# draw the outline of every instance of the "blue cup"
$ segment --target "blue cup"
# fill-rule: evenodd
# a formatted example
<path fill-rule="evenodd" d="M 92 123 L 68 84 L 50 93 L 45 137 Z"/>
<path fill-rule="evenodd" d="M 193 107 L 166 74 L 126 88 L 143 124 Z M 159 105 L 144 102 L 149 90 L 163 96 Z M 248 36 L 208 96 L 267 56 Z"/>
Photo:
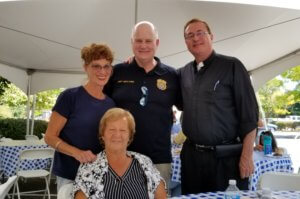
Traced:
<path fill-rule="evenodd" d="M 263 140 L 264 155 L 267 155 L 272 154 L 272 137 L 267 135 L 264 135 L 263 139 L 264 141 Z"/>

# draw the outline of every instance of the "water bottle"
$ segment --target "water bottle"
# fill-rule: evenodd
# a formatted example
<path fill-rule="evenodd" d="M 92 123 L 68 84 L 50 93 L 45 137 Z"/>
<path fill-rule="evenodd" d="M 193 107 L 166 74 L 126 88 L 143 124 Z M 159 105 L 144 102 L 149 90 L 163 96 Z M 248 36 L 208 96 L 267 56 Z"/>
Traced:
<path fill-rule="evenodd" d="M 264 155 L 267 155 L 272 154 L 272 137 L 268 135 L 264 135 L 263 140 Z"/>
<path fill-rule="evenodd" d="M 262 190 L 261 199 L 272 199 L 272 193 L 270 189 L 268 188 L 263 188 Z"/>
<path fill-rule="evenodd" d="M 230 179 L 229 181 L 229 185 L 225 191 L 225 199 L 240 199 L 240 195 L 238 187 L 236 185 L 236 180 Z"/>

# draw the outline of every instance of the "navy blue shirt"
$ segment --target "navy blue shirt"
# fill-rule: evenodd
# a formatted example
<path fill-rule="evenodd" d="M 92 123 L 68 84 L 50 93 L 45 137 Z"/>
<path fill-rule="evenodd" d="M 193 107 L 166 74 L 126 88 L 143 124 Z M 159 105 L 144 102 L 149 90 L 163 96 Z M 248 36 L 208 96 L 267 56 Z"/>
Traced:
<path fill-rule="evenodd" d="M 66 142 L 71 145 L 83 150 L 91 150 L 94 154 L 98 154 L 102 149 L 99 139 L 99 124 L 100 120 L 105 112 L 109 109 L 115 106 L 115 105 L 112 99 L 108 97 L 102 100 L 97 99 L 92 96 L 88 94 L 84 87 L 80 86 L 75 88 L 68 89 L 61 93 L 56 102 L 55 106 L 53 107 L 53 111 L 55 111 L 67 119 L 67 121 L 65 125 L 61 131 L 59 137 Z M 59 152 L 55 152 L 53 171 L 55 175 L 72 180 L 74 180 L 79 166 L 81 163 L 72 157 Z"/>
<path fill-rule="evenodd" d="M 130 64 L 119 64 L 114 67 L 113 75 L 105 88 L 105 92 L 114 100 L 117 106 L 126 109 L 131 112 L 135 119 L 136 125 L 136 133 L 132 143 L 129 147 L 129 150 L 138 152 L 150 157 L 155 164 L 162 163 L 171 163 L 171 150 L 170 135 L 173 122 L 172 106 L 180 102 L 180 90 L 178 76 L 174 69 L 161 63 L 159 59 L 155 57 L 157 64 L 154 69 L 146 73 L 144 69 L 138 66 L 135 60 Z M 146 98 L 146 105 L 142 106 L 140 102 L 142 97 Z M 148 92 L 143 94 L 141 89 L 143 86 L 147 88 Z"/>

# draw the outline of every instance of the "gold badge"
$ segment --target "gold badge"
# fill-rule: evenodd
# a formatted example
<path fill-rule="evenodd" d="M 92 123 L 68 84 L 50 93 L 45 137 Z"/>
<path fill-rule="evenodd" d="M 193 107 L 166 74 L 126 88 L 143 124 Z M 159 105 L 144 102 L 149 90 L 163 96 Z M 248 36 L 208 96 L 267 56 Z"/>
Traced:
<path fill-rule="evenodd" d="M 157 81 L 157 88 L 161 90 L 166 90 L 167 88 L 167 82 L 165 80 L 159 79 Z"/>

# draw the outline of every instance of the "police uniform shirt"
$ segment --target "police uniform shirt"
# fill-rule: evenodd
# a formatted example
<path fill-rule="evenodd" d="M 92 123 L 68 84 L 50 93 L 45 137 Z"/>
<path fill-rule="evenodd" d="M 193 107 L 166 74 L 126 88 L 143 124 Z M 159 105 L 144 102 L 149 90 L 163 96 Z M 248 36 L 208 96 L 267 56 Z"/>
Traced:
<path fill-rule="evenodd" d="M 155 164 L 162 163 L 171 163 L 171 150 L 170 136 L 171 128 L 173 123 L 172 106 L 179 101 L 180 91 L 178 76 L 174 69 L 161 63 L 159 59 L 155 57 L 157 64 L 150 72 L 146 73 L 144 69 L 138 66 L 135 60 L 130 64 L 121 63 L 115 66 L 113 70 L 113 74 L 109 82 L 105 87 L 105 91 L 115 102 L 117 106 L 129 110 L 134 116 L 136 124 L 136 133 L 132 143 L 128 149 L 134 151 L 144 154 L 150 157 Z"/>

